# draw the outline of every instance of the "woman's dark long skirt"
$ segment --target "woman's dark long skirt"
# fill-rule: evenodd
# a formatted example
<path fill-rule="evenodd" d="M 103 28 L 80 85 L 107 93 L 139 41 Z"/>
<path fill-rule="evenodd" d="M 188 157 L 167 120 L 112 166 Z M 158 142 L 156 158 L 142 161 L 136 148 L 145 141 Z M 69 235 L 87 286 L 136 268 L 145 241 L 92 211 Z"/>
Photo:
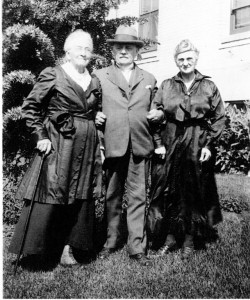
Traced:
<path fill-rule="evenodd" d="M 32 254 L 60 254 L 65 244 L 68 244 L 80 250 L 84 250 L 89 251 L 93 249 L 95 205 L 94 200 L 88 201 L 84 201 L 76 201 L 74 204 L 68 205 L 47 204 L 35 202 L 32 211 L 27 233 L 23 250 L 23 255 Z M 14 235 L 10 244 L 9 251 L 13 253 L 18 254 L 21 244 L 25 223 L 30 205 L 30 201 L 26 201 L 22 210 L 21 215 L 15 229 Z"/>

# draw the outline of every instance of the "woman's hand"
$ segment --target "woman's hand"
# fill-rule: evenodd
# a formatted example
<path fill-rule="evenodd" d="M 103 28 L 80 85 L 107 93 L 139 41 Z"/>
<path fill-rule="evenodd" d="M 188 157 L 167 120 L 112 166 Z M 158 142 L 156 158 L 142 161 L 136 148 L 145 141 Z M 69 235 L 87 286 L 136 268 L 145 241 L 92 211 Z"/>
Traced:
<path fill-rule="evenodd" d="M 200 162 L 204 162 L 209 160 L 211 156 L 211 151 L 207 148 L 202 148 L 200 159 Z"/>
<path fill-rule="evenodd" d="M 162 110 L 153 109 L 149 111 L 147 117 L 148 121 L 153 123 L 157 123 L 163 120 L 164 118 L 164 114 Z"/>
<path fill-rule="evenodd" d="M 51 151 L 51 141 L 48 139 L 41 139 L 43 140 L 39 140 L 37 143 L 37 146 L 36 147 L 39 151 L 44 152 L 45 152 L 45 156 L 46 155 Z"/>
<path fill-rule="evenodd" d="M 157 148 L 154 150 L 155 154 L 156 154 L 162 159 L 164 159 L 166 155 L 166 150 L 164 146 L 160 146 L 162 147 Z"/>
<path fill-rule="evenodd" d="M 105 151 L 104 147 L 101 146 L 100 149 L 101 155 L 101 159 L 103 165 L 105 158 Z"/>
<path fill-rule="evenodd" d="M 97 112 L 95 119 L 95 125 L 97 126 L 101 126 L 105 124 L 106 120 L 106 115 L 101 112 Z"/>

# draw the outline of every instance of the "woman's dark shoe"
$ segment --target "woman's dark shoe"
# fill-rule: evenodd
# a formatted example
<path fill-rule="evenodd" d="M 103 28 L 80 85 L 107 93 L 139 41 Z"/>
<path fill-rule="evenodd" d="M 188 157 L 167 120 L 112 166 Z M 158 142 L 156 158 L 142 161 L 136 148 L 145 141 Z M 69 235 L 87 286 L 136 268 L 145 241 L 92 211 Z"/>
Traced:
<path fill-rule="evenodd" d="M 88 264 L 92 262 L 96 259 L 96 254 L 94 250 L 84 250 L 73 248 L 73 255 L 77 262 L 79 262 L 81 264 Z"/>
<path fill-rule="evenodd" d="M 139 254 L 130 255 L 130 258 L 134 260 L 140 264 L 144 266 L 149 266 L 153 263 L 152 262 L 144 253 L 137 253 Z"/>
<path fill-rule="evenodd" d="M 189 258 L 194 252 L 194 248 L 192 247 L 185 246 L 183 249 L 182 255 L 182 259 L 185 260 Z"/>
<path fill-rule="evenodd" d="M 157 257 L 163 256 L 177 249 L 177 245 L 176 243 L 172 243 L 170 244 L 165 244 L 158 250 L 154 256 Z"/>
<path fill-rule="evenodd" d="M 99 254 L 98 253 L 98 258 L 103 259 L 104 259 L 108 258 L 111 254 L 115 252 L 115 249 L 109 248 L 103 248 Z"/>

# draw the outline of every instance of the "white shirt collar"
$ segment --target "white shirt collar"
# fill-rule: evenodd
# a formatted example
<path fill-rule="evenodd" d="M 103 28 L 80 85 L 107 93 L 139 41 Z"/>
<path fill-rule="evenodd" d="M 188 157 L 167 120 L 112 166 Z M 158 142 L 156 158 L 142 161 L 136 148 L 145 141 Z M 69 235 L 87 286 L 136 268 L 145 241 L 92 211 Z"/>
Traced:
<path fill-rule="evenodd" d="M 129 67 L 128 69 L 122 70 L 118 64 L 116 64 L 119 70 L 121 70 L 121 71 L 128 83 L 129 83 L 132 72 L 134 68 L 134 63 L 132 63 Z"/>
<path fill-rule="evenodd" d="M 77 84 L 81 86 L 84 91 L 86 91 L 91 81 L 91 77 L 87 69 L 86 68 L 84 73 L 79 73 L 70 62 L 66 62 L 65 64 L 61 65 L 61 66 L 64 70 Z"/>

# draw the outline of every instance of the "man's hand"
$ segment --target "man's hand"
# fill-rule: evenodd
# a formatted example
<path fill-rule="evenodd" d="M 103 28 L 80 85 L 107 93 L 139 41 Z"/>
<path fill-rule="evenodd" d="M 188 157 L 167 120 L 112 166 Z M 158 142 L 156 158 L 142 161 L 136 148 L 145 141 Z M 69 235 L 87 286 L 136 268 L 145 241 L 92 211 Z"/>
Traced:
<path fill-rule="evenodd" d="M 105 124 L 106 120 L 106 115 L 101 112 L 97 112 L 95 120 L 95 125 L 97 126 L 101 126 Z"/>
<path fill-rule="evenodd" d="M 206 148 L 202 148 L 201 155 L 200 160 L 199 158 L 200 162 L 204 162 L 209 160 L 211 156 L 211 152 L 210 150 Z"/>
<path fill-rule="evenodd" d="M 37 143 L 37 146 L 36 147 L 39 151 L 44 152 L 45 152 L 45 155 L 49 154 L 49 153 L 51 150 L 51 141 L 48 139 L 41 139 L 43 140 L 39 140 Z"/>
<path fill-rule="evenodd" d="M 166 155 L 166 150 L 164 146 L 160 146 L 162 147 L 157 148 L 154 150 L 155 154 L 157 154 L 160 158 L 164 159 Z"/>
<path fill-rule="evenodd" d="M 147 116 L 148 121 L 154 123 L 156 123 L 162 121 L 164 117 L 164 114 L 162 110 L 161 110 L 154 109 L 150 110 Z"/>

